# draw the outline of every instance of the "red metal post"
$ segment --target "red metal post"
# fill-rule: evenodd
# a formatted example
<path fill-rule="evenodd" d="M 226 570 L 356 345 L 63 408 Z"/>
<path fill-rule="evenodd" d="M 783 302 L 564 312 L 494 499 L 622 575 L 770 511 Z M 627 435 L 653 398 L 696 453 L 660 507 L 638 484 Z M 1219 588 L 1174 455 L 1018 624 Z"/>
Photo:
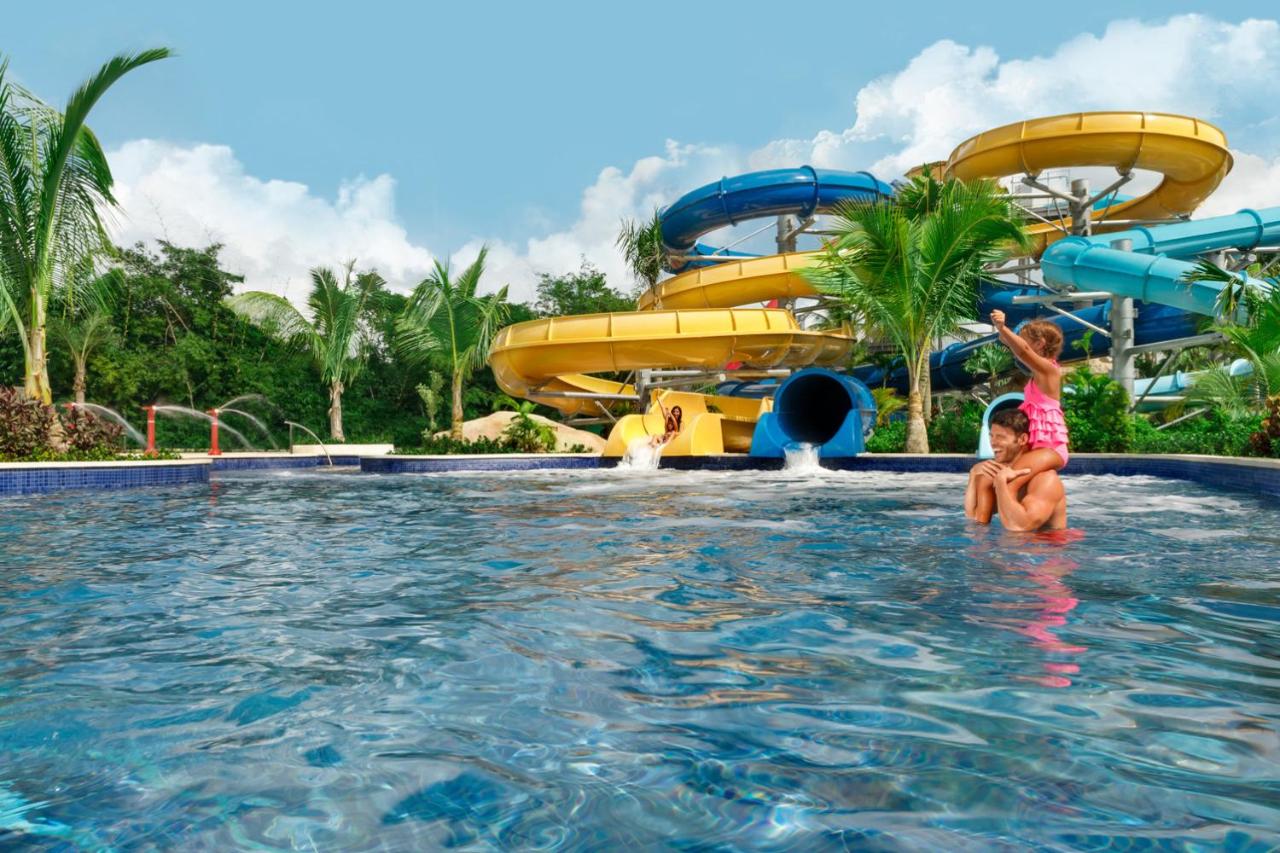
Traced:
<path fill-rule="evenodd" d="M 154 404 L 143 408 L 147 413 L 147 441 L 144 455 L 149 456 L 153 456 L 157 455 L 155 443 L 155 422 L 156 408 Z"/>
<path fill-rule="evenodd" d="M 211 409 L 207 412 L 212 416 L 211 425 L 211 437 L 210 448 L 208 455 L 212 456 L 221 455 L 218 442 L 218 409 Z"/>

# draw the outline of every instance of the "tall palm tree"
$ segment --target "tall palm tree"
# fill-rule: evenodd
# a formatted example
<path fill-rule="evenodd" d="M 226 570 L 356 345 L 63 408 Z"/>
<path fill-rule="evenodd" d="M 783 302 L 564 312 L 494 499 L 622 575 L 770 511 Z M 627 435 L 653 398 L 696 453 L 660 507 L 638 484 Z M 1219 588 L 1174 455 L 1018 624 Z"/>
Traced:
<path fill-rule="evenodd" d="M 817 262 L 805 272 L 819 291 L 846 304 L 897 345 L 909 374 L 907 452 L 928 453 L 928 440 L 922 402 L 932 341 L 955 332 L 960 322 L 974 316 L 982 267 L 1026 246 L 1027 240 L 1014 209 L 1004 191 L 992 181 L 939 180 L 926 171 L 900 190 L 894 204 L 870 201 L 846 203 L 837 212 L 833 236 L 820 253 Z"/>
<path fill-rule="evenodd" d="M 462 440 L 464 383 L 476 369 L 484 364 L 494 337 L 509 318 L 508 288 L 504 286 L 497 293 L 486 296 L 477 295 L 487 255 L 487 248 L 482 248 L 475 261 L 454 279 L 448 266 L 437 261 L 433 272 L 416 286 L 396 326 L 396 347 L 409 363 L 426 364 L 433 357 L 443 356 L 449 367 L 452 379 L 451 437 Z"/>
<path fill-rule="evenodd" d="M 622 253 L 625 261 L 634 278 L 647 290 L 653 290 L 662 274 L 665 258 L 665 251 L 662 240 L 660 211 L 655 209 L 651 217 L 643 222 L 629 219 L 622 219 L 616 245 Z"/>
<path fill-rule="evenodd" d="M 368 331 L 362 322 L 366 305 L 383 291 L 386 282 L 374 271 L 354 273 L 355 261 L 345 265 L 341 283 L 331 268 L 318 267 L 311 270 L 312 288 L 306 303 L 312 316 L 310 320 L 284 297 L 260 291 L 250 291 L 231 297 L 227 303 L 232 309 L 256 324 L 278 340 L 302 347 L 310 353 L 328 387 L 330 399 L 329 420 L 331 437 L 339 443 L 346 440 L 343 427 L 342 396 L 347 386 L 364 368 L 369 340 Z"/>
<path fill-rule="evenodd" d="M 53 291 L 65 285 L 72 271 L 105 247 L 107 240 L 99 214 L 101 208 L 116 204 L 112 192 L 113 179 L 104 152 L 86 122 L 91 109 L 114 83 L 135 68 L 170 56 L 169 50 L 161 48 L 113 57 L 74 92 L 61 113 L 48 106 L 8 79 L 8 60 L 0 61 L 0 292 L 0 309 L 8 312 L 21 337 L 25 364 L 25 394 L 49 404 L 52 398 L 47 365 L 48 302 Z"/>

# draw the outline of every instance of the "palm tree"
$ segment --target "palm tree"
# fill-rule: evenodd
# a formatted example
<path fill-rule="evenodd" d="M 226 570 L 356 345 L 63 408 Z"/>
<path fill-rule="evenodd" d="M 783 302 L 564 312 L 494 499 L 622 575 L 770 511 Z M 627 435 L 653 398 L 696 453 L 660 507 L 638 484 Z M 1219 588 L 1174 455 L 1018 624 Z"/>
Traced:
<path fill-rule="evenodd" d="M 621 251 L 628 267 L 635 279 L 647 290 L 653 291 L 664 268 L 665 254 L 661 232 L 661 222 L 660 211 L 655 209 L 651 217 L 644 222 L 628 219 L 622 219 L 619 233 L 616 239 L 616 245 Z"/>
<path fill-rule="evenodd" d="M 99 214 L 100 208 L 114 205 L 111 173 L 104 152 L 86 122 L 91 109 L 115 82 L 137 67 L 168 57 L 171 52 L 162 48 L 113 57 L 75 91 L 60 114 L 7 78 L 7 60 L 0 62 L 0 291 L 4 291 L 0 308 L 8 312 L 21 338 L 25 364 L 25 393 L 48 404 L 52 398 L 47 365 L 47 305 L 52 292 L 65 285 L 72 272 L 105 248 L 107 240 Z"/>
<path fill-rule="evenodd" d="M 1271 396 L 1280 395 L 1280 288 L 1274 287 L 1264 293 L 1247 285 L 1240 274 L 1224 270 L 1203 259 L 1182 278 L 1186 283 L 1209 282 L 1221 285 L 1216 306 L 1219 318 L 1226 321 L 1217 329 L 1227 338 L 1231 351 L 1249 361 L 1253 371 L 1245 376 L 1233 376 L 1225 365 L 1208 371 L 1199 376 L 1188 394 L 1188 402 L 1207 404 L 1237 414 L 1262 410 Z"/>
<path fill-rule="evenodd" d="M 488 249 L 482 248 L 476 260 L 454 279 L 447 265 L 436 262 L 434 271 L 416 286 L 396 326 L 396 347 L 409 363 L 427 364 L 433 356 L 443 356 L 448 364 L 452 379 L 451 437 L 462 440 L 464 382 L 474 371 L 485 363 L 493 338 L 509 317 L 506 285 L 493 295 L 479 296 L 478 291 Z"/>
<path fill-rule="evenodd" d="M 49 328 L 52 335 L 66 350 L 74 364 L 73 390 L 75 403 L 82 406 L 86 401 L 87 373 L 88 360 L 97 350 L 115 341 L 118 337 L 109 314 L 96 308 L 82 315 L 56 318 L 51 322 Z"/>
<path fill-rule="evenodd" d="M 302 347 L 310 353 L 329 389 L 330 407 L 328 411 L 331 437 L 339 443 L 346 440 L 343 428 L 342 396 L 347 386 L 362 371 L 366 359 L 369 334 L 362 321 L 366 306 L 384 290 L 385 282 L 376 271 L 354 273 L 355 261 L 345 265 L 341 284 L 331 268 L 318 267 L 311 270 L 312 289 L 306 302 L 312 317 L 311 321 L 284 297 L 260 291 L 250 291 L 231 297 L 226 304 L 279 340 Z"/>
<path fill-rule="evenodd" d="M 997 379 L 1014 368 L 1014 360 L 1011 351 L 1001 344 L 989 344 L 981 347 L 971 354 L 964 364 L 964 371 L 976 377 L 985 376 L 985 398 L 978 397 L 984 403 L 989 403 L 996 395 Z"/>
<path fill-rule="evenodd" d="M 955 332 L 961 320 L 973 318 L 982 268 L 1028 243 L 1010 200 L 996 183 L 987 180 L 962 183 L 954 179 L 938 180 L 926 171 L 900 190 L 895 203 L 853 202 L 839 207 L 833 229 L 836 233 L 819 254 L 817 263 L 805 272 L 819 291 L 844 303 L 897 345 L 909 374 L 907 452 L 928 453 L 923 391 L 932 341 Z"/>

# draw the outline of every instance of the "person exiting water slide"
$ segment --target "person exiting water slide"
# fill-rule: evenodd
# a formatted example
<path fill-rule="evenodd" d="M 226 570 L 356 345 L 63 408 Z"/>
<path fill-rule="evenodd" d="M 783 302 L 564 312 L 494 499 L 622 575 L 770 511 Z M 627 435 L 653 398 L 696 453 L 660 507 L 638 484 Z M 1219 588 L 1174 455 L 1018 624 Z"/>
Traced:
<path fill-rule="evenodd" d="M 668 410 L 658 401 L 658 405 L 664 416 L 664 434 L 660 437 L 654 436 L 650 443 L 655 447 L 663 446 L 671 441 L 680 431 L 682 427 L 682 408 L 677 405 Z"/>
<path fill-rule="evenodd" d="M 990 430 L 994 459 L 981 462 L 971 469 L 964 501 L 966 516 L 982 524 L 989 523 L 992 515 L 998 512 L 1002 524 L 1009 531 L 1065 530 L 1067 524 L 1067 504 L 1065 491 L 1055 470 L 1043 471 L 1032 476 L 1025 486 L 1016 486 L 1015 481 L 1031 472 L 1025 461 L 1033 451 L 1029 450 L 1029 419 L 1022 410 L 1005 409 L 992 416 Z"/>

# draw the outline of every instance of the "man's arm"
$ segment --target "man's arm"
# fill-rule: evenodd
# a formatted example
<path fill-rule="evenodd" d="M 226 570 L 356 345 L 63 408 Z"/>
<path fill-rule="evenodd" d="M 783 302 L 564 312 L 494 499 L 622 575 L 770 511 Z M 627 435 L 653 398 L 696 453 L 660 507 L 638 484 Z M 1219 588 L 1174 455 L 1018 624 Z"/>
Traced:
<path fill-rule="evenodd" d="M 981 472 L 983 466 L 981 462 L 970 470 L 964 500 L 964 509 L 966 517 L 983 524 L 989 523 L 994 507 L 994 495 L 990 494 L 990 478 Z"/>
<path fill-rule="evenodd" d="M 1064 494 L 1062 483 L 1054 472 L 1046 472 L 1035 477 L 1028 486 L 1023 500 L 1019 502 L 1010 482 L 1018 474 L 1011 469 L 1004 469 L 1001 473 L 993 478 L 997 506 L 1002 524 L 1007 530 L 1023 532 L 1039 530 L 1047 523 Z"/>

